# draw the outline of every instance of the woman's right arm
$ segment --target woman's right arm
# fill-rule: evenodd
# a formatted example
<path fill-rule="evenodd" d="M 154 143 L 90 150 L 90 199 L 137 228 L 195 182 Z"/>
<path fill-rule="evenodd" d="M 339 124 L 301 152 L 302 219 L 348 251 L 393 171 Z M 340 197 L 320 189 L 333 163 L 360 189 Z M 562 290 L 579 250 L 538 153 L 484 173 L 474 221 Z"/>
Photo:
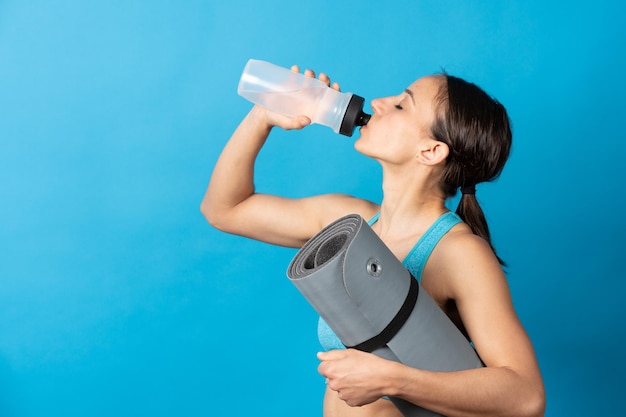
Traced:
<path fill-rule="evenodd" d="M 358 213 L 365 217 L 372 216 L 378 207 L 372 203 L 341 194 L 329 194 L 298 199 L 291 199 L 256 192 L 254 184 L 254 169 L 255 161 L 271 130 L 275 125 L 284 129 L 300 129 L 309 124 L 310 120 L 305 115 L 293 118 L 274 113 L 259 106 L 255 106 L 239 125 L 223 150 L 216 164 L 208 187 L 201 205 L 201 210 L 208 222 L 219 230 L 282 246 L 300 247 L 311 237 L 329 223 L 345 214 Z"/>

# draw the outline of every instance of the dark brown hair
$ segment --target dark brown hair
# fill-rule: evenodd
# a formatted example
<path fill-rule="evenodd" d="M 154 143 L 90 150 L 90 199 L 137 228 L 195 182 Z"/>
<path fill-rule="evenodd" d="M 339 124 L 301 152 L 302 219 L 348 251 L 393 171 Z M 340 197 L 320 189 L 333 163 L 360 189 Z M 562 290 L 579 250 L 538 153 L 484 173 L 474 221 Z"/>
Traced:
<path fill-rule="evenodd" d="M 443 73 L 440 91 L 436 98 L 437 116 L 432 128 L 432 133 L 435 139 L 448 145 L 449 153 L 442 175 L 440 185 L 447 198 L 454 196 L 459 188 L 473 188 L 476 184 L 494 180 L 501 174 L 510 152 L 512 140 L 511 124 L 504 106 L 476 85 L 450 75 Z M 456 212 L 474 233 L 487 241 L 495 253 L 486 219 L 474 193 L 463 193 Z M 504 265 L 503 261 L 498 257 L 499 262 Z"/>

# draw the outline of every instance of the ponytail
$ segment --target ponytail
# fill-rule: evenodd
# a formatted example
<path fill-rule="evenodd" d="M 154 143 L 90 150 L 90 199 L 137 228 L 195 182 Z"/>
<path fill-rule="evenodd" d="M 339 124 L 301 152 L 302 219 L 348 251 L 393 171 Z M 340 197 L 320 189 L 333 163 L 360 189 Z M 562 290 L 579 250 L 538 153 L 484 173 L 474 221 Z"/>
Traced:
<path fill-rule="evenodd" d="M 432 127 L 432 134 L 435 139 L 448 145 L 449 153 L 441 178 L 440 185 L 446 197 L 453 197 L 461 186 L 462 195 L 456 213 L 471 228 L 472 232 L 485 240 L 490 246 L 501 265 L 507 265 L 498 256 L 492 243 L 487 221 L 475 195 L 475 184 L 496 179 L 500 174 L 509 155 L 512 139 L 510 123 L 506 110 L 499 102 L 488 95 L 476 85 L 443 73 L 440 91 L 436 98 L 437 115 Z"/>

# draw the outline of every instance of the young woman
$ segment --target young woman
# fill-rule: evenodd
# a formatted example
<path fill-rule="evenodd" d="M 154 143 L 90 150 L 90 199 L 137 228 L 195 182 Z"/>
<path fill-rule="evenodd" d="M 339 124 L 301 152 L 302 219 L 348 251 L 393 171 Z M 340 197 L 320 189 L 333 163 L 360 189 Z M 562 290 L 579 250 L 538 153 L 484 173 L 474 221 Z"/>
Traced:
<path fill-rule="evenodd" d="M 511 144 L 511 130 L 505 108 L 473 84 L 445 74 L 421 77 L 400 94 L 372 101 L 373 114 L 368 124 L 360 129 L 360 137 L 355 143 L 356 150 L 378 161 L 382 165 L 384 198 L 380 204 L 345 195 L 329 194 L 299 199 L 290 199 L 258 193 L 254 186 L 254 162 L 272 128 L 301 129 L 311 122 L 306 116 L 286 117 L 257 106 L 244 118 L 225 147 L 216 165 L 201 208 L 209 223 L 221 230 L 274 244 L 298 248 L 329 223 L 346 214 L 357 213 L 369 221 L 373 229 L 391 250 L 413 273 L 425 289 L 474 345 L 486 367 L 459 372 L 439 373 L 412 368 L 352 349 L 344 349 L 324 322 L 319 323 L 320 339 L 326 351 L 319 353 L 319 372 L 326 377 L 327 387 L 324 402 L 324 415 L 328 417 L 367 416 L 388 417 L 401 415 L 387 396 L 398 397 L 447 416 L 540 416 L 544 413 L 545 397 L 542 379 L 531 343 L 514 310 L 505 276 L 491 242 L 486 222 L 475 196 L 475 184 L 496 179 L 507 160 Z M 456 215 L 445 207 L 446 198 L 455 195 L 460 187 L 462 195 Z M 428 255 L 416 259 L 415 247 L 426 244 Z M 435 237 L 431 226 L 436 223 L 445 230 Z M 323 73 L 318 78 L 330 85 L 330 79 Z M 315 77 L 314 72 L 306 70 L 305 75 Z"/>

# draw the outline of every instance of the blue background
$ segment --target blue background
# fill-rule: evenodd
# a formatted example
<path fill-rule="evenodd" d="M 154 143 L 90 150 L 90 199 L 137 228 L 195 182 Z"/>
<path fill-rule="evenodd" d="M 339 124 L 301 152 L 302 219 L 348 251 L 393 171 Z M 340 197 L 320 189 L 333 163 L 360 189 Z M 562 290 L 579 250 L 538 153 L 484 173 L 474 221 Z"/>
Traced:
<path fill-rule="evenodd" d="M 478 186 L 478 195 L 487 214 L 498 250 L 509 264 L 508 275 L 516 307 L 536 347 L 548 393 L 548 416 L 618 415 L 623 413 L 625 275 L 623 267 L 626 227 L 623 210 L 626 105 L 624 8 L 619 1 L 314 1 L 0 1 L 0 415 L 4 417 L 65 416 L 183 416 L 319 416 L 324 383 L 316 371 L 316 314 L 284 276 L 294 251 L 220 233 L 207 225 L 198 208 L 218 153 L 251 105 L 236 94 L 238 78 L 248 58 L 264 59 L 284 66 L 295 64 L 328 72 L 344 89 L 371 98 L 398 93 L 418 77 L 444 69 L 479 84 L 506 104 L 514 124 L 514 149 L 509 163 L 498 183 Z M 353 151 L 352 141 L 318 125 L 299 132 L 276 132 L 259 157 L 257 186 L 260 190 L 290 196 L 342 191 L 379 201 L 380 175 L 378 165 Z"/>

